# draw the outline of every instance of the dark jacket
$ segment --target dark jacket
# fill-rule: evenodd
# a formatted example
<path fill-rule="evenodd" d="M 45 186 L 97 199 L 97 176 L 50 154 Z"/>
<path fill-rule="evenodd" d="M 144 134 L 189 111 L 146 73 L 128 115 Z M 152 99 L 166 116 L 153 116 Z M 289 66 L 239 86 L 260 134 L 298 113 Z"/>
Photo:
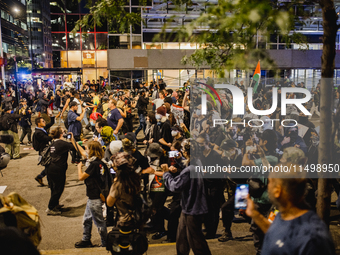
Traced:
<path fill-rule="evenodd" d="M 53 103 L 53 100 L 48 101 L 42 98 L 40 98 L 38 102 L 38 105 L 40 105 L 40 112 L 42 113 L 46 113 L 47 111 L 48 106 L 52 103 Z"/>
<path fill-rule="evenodd" d="M 40 146 L 39 147 L 39 155 L 50 141 L 52 140 L 52 137 L 49 136 L 47 132 L 45 132 L 42 130 L 38 128 L 35 128 L 35 131 L 33 135 L 33 142 L 37 142 Z M 46 125 L 44 129 L 45 129 L 45 131 L 49 129 L 55 122 L 55 117 L 51 117 L 51 122 Z"/>
<path fill-rule="evenodd" d="M 10 129 L 8 130 L 11 130 L 13 132 L 18 133 L 18 127 L 17 127 L 19 120 L 22 116 L 20 114 L 16 114 L 6 113 L 3 115 L 3 119 L 7 119 L 9 124 L 10 124 Z"/>
<path fill-rule="evenodd" d="M 181 200 L 182 212 L 189 215 L 200 215 L 208 213 L 208 207 L 204 184 L 204 179 L 199 171 L 195 171 L 195 165 L 190 165 L 181 171 L 179 175 L 174 178 L 170 172 L 164 173 L 163 177 L 165 185 L 171 192 L 181 192 Z M 199 162 L 197 165 L 201 165 Z"/>
<path fill-rule="evenodd" d="M 144 114 L 145 116 L 147 109 L 147 107 L 149 103 L 149 98 L 147 98 L 140 96 L 137 103 L 138 113 L 139 114 Z"/>
<path fill-rule="evenodd" d="M 23 108 L 19 111 L 22 115 L 21 119 L 20 120 L 19 125 L 24 128 L 29 127 L 32 125 L 31 122 L 31 114 L 27 111 L 29 110 L 28 106 L 25 110 L 25 114 L 23 114 L 24 109 Z"/>

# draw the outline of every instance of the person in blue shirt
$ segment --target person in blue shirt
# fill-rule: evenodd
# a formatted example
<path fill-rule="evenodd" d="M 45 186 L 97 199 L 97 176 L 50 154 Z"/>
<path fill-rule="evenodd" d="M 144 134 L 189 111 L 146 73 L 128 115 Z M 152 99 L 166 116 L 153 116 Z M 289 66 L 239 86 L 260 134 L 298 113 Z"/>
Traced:
<path fill-rule="evenodd" d="M 85 111 L 85 108 L 82 108 L 82 113 L 79 115 L 77 114 L 78 104 L 77 102 L 73 101 L 70 104 L 70 109 L 68 113 L 68 117 L 67 118 L 69 127 L 68 128 L 68 132 L 74 133 L 73 134 L 76 141 L 80 141 L 80 136 L 82 127 L 81 120 L 83 119 Z"/>
<path fill-rule="evenodd" d="M 124 122 L 124 120 L 121 115 L 119 111 L 116 107 L 117 102 L 115 99 L 111 99 L 109 102 L 108 107 L 110 110 L 110 111 L 107 118 L 108 125 L 115 131 L 113 133 L 116 139 L 117 141 L 118 139 L 118 133 L 122 126 Z"/>
<path fill-rule="evenodd" d="M 79 115 L 77 114 L 78 104 L 75 100 L 70 103 L 70 109 L 68 113 L 67 119 L 69 127 L 68 128 L 68 133 L 73 133 L 73 134 L 75 141 L 81 141 L 80 137 L 82 128 L 81 120 L 83 119 L 85 112 L 85 108 L 82 108 L 82 113 Z M 71 154 L 72 156 L 72 163 L 76 163 L 80 161 L 80 157 L 74 149 Z"/>
<path fill-rule="evenodd" d="M 305 202 L 305 198 L 307 181 L 301 173 L 288 172 L 286 173 L 270 173 L 268 180 L 268 192 L 269 198 L 279 211 L 272 223 L 265 217 L 255 209 L 255 204 L 252 199 L 248 196 L 246 214 L 253 219 L 265 234 L 261 255 L 282 255 L 286 254 L 303 255 L 335 255 L 335 248 L 329 231 L 326 225 L 317 215 L 314 211 L 310 210 L 308 206 Z M 282 166 L 291 167 L 292 163 L 287 162 Z M 296 169 L 301 165 L 295 165 Z"/>

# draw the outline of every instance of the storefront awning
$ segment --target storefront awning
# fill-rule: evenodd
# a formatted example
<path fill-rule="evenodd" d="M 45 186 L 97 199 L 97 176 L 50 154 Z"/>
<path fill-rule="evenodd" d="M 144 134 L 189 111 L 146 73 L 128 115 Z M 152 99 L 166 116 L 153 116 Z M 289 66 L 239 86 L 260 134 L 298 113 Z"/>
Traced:
<path fill-rule="evenodd" d="M 81 75 L 82 73 L 82 68 L 41 68 L 39 69 L 34 69 L 32 70 L 32 74 L 33 76 L 40 75 L 66 75 L 77 74 Z"/>

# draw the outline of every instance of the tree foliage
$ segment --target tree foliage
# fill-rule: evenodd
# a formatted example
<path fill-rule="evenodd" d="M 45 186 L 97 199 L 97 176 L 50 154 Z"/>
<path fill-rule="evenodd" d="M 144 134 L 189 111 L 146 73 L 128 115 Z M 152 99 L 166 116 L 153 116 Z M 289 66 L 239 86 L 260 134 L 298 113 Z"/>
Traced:
<path fill-rule="evenodd" d="M 261 60 L 261 65 L 268 69 L 275 69 L 275 64 L 269 56 L 268 52 L 264 50 L 265 42 L 270 42 L 272 37 L 280 36 L 280 41 L 285 43 L 289 46 L 293 42 L 305 46 L 306 40 L 304 36 L 294 32 L 296 19 L 293 6 L 298 4 L 293 2 L 287 3 L 283 3 L 278 1 L 244 0 L 228 0 L 226 1 L 220 0 L 217 5 L 207 4 L 206 12 L 201 14 L 198 18 L 187 24 L 172 31 L 172 36 L 176 36 L 178 40 L 198 43 L 201 46 L 192 55 L 183 59 L 183 64 L 188 63 L 192 64 L 198 68 L 203 65 L 208 65 L 222 76 L 225 69 L 243 69 L 254 68 L 258 60 Z M 162 36 L 164 41 L 166 26 L 165 24 L 162 34 L 157 39 Z M 258 35 L 260 41 L 256 40 Z"/>
<path fill-rule="evenodd" d="M 204 3 L 206 11 L 201 13 L 198 18 L 184 25 L 177 26 L 170 34 L 166 22 L 161 32 L 153 40 L 167 41 L 174 38 L 178 41 L 195 42 L 201 46 L 190 56 L 186 57 L 182 60 L 183 64 L 192 64 L 198 68 L 204 64 L 219 72 L 222 78 L 226 69 L 246 69 L 255 67 L 257 61 L 261 59 L 261 66 L 267 69 L 275 69 L 275 64 L 264 47 L 266 42 L 270 42 L 273 37 L 280 36 L 280 41 L 288 45 L 293 42 L 302 45 L 306 43 L 304 36 L 294 32 L 296 22 L 303 23 L 303 21 L 294 15 L 294 6 L 299 5 L 298 1 L 283 2 L 276 0 L 269 1 L 257 0 L 219 0 L 218 4 Z M 129 0 L 99 0 L 93 5 L 91 0 L 88 5 L 90 12 L 77 22 L 73 32 L 77 32 L 81 28 L 85 29 L 94 25 L 101 26 L 107 21 L 110 33 L 125 33 L 130 32 L 130 27 L 141 23 L 141 13 L 129 13 Z M 164 1 L 177 6 L 180 11 L 195 4 L 192 0 L 182 0 L 168 1 Z M 140 6 L 146 6 L 146 0 L 140 0 Z M 179 17 L 174 16 L 167 19 L 167 23 Z"/>
<path fill-rule="evenodd" d="M 93 5 L 93 1 L 89 0 L 86 6 L 90 11 L 89 13 L 83 16 L 83 18 L 77 21 L 75 27 L 72 31 L 74 33 L 78 32 L 80 28 L 86 30 L 89 28 L 93 28 L 94 25 L 101 27 L 107 23 L 108 27 L 110 33 L 126 33 L 130 32 L 130 27 L 137 24 L 141 24 L 141 17 L 140 13 L 134 13 L 129 11 L 129 0 L 97 0 Z M 146 0 L 139 0 L 140 6 L 146 6 Z"/>

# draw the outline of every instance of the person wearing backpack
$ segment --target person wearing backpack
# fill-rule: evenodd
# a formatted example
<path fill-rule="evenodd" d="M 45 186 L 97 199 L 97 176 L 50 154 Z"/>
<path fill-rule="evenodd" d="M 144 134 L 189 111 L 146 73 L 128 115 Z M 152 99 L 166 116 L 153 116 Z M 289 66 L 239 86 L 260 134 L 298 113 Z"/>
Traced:
<path fill-rule="evenodd" d="M 134 197 L 140 193 L 141 189 L 141 183 L 140 176 L 136 173 L 135 168 L 135 163 L 136 159 L 127 152 L 121 152 L 117 154 L 112 156 L 111 158 L 113 162 L 113 167 L 116 172 L 116 177 L 111 187 L 110 192 L 107 198 L 107 205 L 110 206 L 116 205 L 119 213 L 119 218 L 116 226 L 124 231 L 132 230 L 136 227 L 134 222 L 134 218 L 130 208 L 134 208 Z"/>
<path fill-rule="evenodd" d="M 14 114 L 11 113 L 12 109 L 7 107 L 4 110 L 5 113 L 2 117 L 1 121 L 3 133 L 4 134 L 12 135 L 14 140 L 11 144 L 7 144 L 5 145 L 5 149 L 6 153 L 8 153 L 12 159 L 19 159 L 20 157 L 20 143 L 18 133 L 18 124 L 19 120 L 22 116 L 23 115 L 12 113 Z"/>
<path fill-rule="evenodd" d="M 82 170 L 83 164 L 81 161 L 78 165 L 78 177 L 80 181 L 85 181 L 86 189 L 86 194 L 88 198 L 84 215 L 83 228 L 83 236 L 81 240 L 75 244 L 75 248 L 80 248 L 93 247 L 91 240 L 92 224 L 93 220 L 98 229 L 101 239 L 101 244 L 104 248 L 106 245 L 107 235 L 107 231 L 106 222 L 103 216 L 102 206 L 103 204 L 103 197 L 106 194 L 101 194 L 105 184 L 102 177 L 108 169 L 105 164 L 102 160 L 104 156 L 104 152 L 100 143 L 96 141 L 91 141 L 88 146 L 89 151 L 88 154 L 88 158 L 85 164 L 87 168 L 84 173 Z"/>
<path fill-rule="evenodd" d="M 65 133 L 61 127 L 58 127 L 51 131 L 51 136 L 53 140 L 50 146 L 50 152 L 51 162 L 46 168 L 47 175 L 49 186 L 51 190 L 51 195 L 48 206 L 47 215 L 60 215 L 61 213 L 60 208 L 63 206 L 59 204 L 59 200 L 63 192 L 65 186 L 66 176 L 66 171 L 68 167 L 67 161 L 68 159 L 68 152 L 77 148 L 82 155 L 86 156 L 85 152 L 78 143 L 74 142 L 73 135 L 71 132 L 71 143 L 63 140 L 63 137 Z"/>
<path fill-rule="evenodd" d="M 38 151 L 40 156 L 42 152 L 46 146 L 52 139 L 49 135 L 48 131 L 51 126 L 55 123 L 55 117 L 51 116 L 51 122 L 47 124 L 46 124 L 45 120 L 41 117 L 36 118 L 35 121 L 36 126 L 35 131 L 33 135 L 33 148 L 37 151 Z M 45 186 L 42 180 L 46 175 L 46 168 L 44 168 L 44 169 L 39 175 L 35 177 L 35 179 L 41 186 Z M 56 117 L 57 119 L 60 115 L 60 111 Z"/>

